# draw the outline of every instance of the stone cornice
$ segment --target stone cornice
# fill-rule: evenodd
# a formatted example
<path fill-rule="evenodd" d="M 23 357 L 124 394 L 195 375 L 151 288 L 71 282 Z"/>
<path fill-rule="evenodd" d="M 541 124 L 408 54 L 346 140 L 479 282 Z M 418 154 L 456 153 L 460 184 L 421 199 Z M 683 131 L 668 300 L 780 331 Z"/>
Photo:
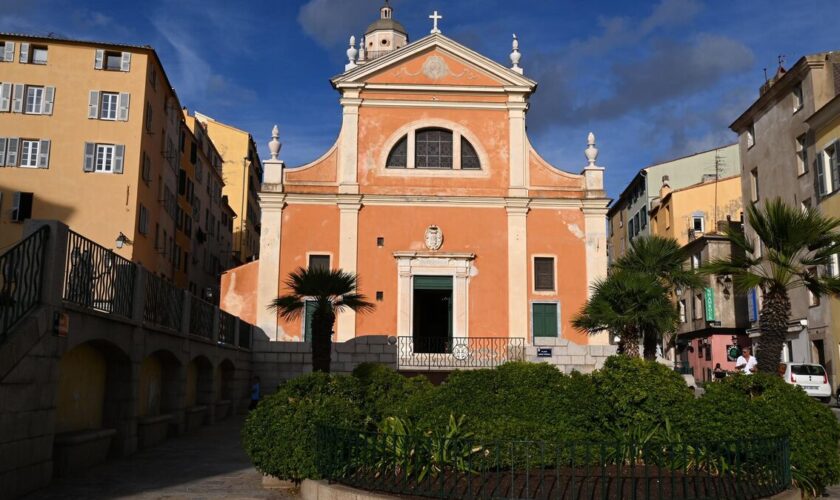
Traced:
<path fill-rule="evenodd" d="M 496 208 L 515 207 L 544 208 L 556 209 L 569 208 L 588 210 L 606 209 L 609 199 L 605 198 L 570 199 L 554 198 L 484 197 L 404 195 L 349 194 L 293 193 L 286 193 L 284 199 L 287 204 L 317 204 L 322 205 L 359 204 L 373 206 L 391 206 L 398 205 Z"/>

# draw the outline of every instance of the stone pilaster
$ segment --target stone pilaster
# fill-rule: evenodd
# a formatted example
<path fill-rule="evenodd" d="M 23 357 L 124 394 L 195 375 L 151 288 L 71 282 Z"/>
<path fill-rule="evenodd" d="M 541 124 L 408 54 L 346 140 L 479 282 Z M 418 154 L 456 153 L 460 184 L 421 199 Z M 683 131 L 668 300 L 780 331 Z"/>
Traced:
<path fill-rule="evenodd" d="M 338 171 L 339 193 L 358 194 L 359 190 L 357 175 L 358 141 L 358 130 L 359 108 L 362 101 L 359 97 L 360 88 L 346 88 L 340 101 L 343 109 L 341 130 L 338 149 Z"/>
<path fill-rule="evenodd" d="M 527 218 L 529 199 L 508 199 L 506 203 L 508 234 L 508 315 L 509 329 L 508 336 L 513 337 L 528 337 L 528 270 L 527 247 Z"/>
<path fill-rule="evenodd" d="M 347 272 L 355 273 L 357 269 L 358 235 L 358 222 L 359 212 L 361 208 L 360 197 L 350 197 L 353 199 L 344 199 L 338 203 L 339 213 L 339 230 L 340 234 L 339 245 L 338 267 Z M 335 340 L 341 342 L 346 341 L 355 337 L 355 312 L 351 310 L 344 310 L 338 314 L 337 323 L 337 330 Z"/>
<path fill-rule="evenodd" d="M 281 280 L 280 271 L 280 245 L 282 233 L 282 225 L 283 209 L 285 205 L 285 195 L 281 192 L 272 192 L 265 189 L 270 186 L 263 183 L 263 190 L 259 195 L 262 220 L 258 282 L 256 313 L 257 317 L 257 325 L 269 339 L 279 340 L 279 333 L 277 319 L 277 313 L 267 308 L 271 301 L 277 297 Z"/>

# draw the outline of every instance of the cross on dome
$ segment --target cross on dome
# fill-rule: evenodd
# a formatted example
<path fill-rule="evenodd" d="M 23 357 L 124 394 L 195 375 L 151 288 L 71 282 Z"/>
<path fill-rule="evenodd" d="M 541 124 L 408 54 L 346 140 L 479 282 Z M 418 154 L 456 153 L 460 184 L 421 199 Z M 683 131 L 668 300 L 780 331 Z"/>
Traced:
<path fill-rule="evenodd" d="M 429 32 L 432 34 L 436 34 L 441 33 L 441 31 L 438 27 L 438 21 L 443 18 L 443 16 L 438 14 L 438 11 L 435 10 L 432 15 L 428 17 L 433 20 L 433 27 L 431 31 Z"/>

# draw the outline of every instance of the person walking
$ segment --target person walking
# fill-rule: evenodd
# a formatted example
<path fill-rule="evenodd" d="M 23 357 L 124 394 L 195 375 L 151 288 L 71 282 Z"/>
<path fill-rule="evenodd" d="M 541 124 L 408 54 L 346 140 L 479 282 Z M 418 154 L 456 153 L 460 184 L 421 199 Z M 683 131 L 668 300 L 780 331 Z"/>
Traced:
<path fill-rule="evenodd" d="M 748 375 L 756 372 L 757 358 L 751 355 L 751 347 L 744 347 L 742 350 L 742 355 L 737 358 L 736 363 L 736 369 L 740 370 L 743 374 Z"/>
<path fill-rule="evenodd" d="M 257 406 L 261 398 L 261 389 L 260 378 L 257 376 L 253 376 L 252 381 L 250 399 L 249 411 L 254 410 Z"/>

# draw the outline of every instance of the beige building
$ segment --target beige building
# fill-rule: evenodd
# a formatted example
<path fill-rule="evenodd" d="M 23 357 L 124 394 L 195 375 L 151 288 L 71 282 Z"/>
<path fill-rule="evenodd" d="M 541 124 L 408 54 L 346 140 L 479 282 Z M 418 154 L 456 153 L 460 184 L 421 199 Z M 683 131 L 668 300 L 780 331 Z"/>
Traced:
<path fill-rule="evenodd" d="M 209 136 L 222 158 L 224 183 L 223 193 L 236 216 L 233 222 L 233 259 L 239 264 L 254 260 L 259 256 L 260 224 L 261 213 L 257 195 L 262 179 L 263 169 L 255 142 L 249 133 L 229 125 L 217 121 L 199 112 L 195 112 L 195 118 L 204 125 Z"/>
<path fill-rule="evenodd" d="M 73 230 L 173 281 L 186 260 L 187 243 L 175 244 L 180 209 L 185 208 L 178 202 L 179 175 L 178 146 L 184 124 L 181 105 L 154 50 L 150 47 L 6 34 L 0 34 L 0 179 L 0 250 L 12 245 L 20 238 L 24 219 L 58 219 Z M 221 197 L 215 210 L 221 212 Z"/>
<path fill-rule="evenodd" d="M 766 200 L 780 198 L 790 205 L 805 207 L 814 206 L 840 186 L 817 178 L 818 166 L 816 152 L 806 119 L 829 102 L 840 90 L 840 84 L 835 76 L 840 70 L 840 52 L 825 52 L 802 57 L 787 71 L 780 67 L 775 76 L 761 87 L 758 99 L 731 124 L 730 128 L 738 134 L 742 169 L 742 197 L 745 203 L 763 204 Z M 831 317 L 827 301 L 817 301 L 802 287 L 790 292 L 791 310 L 787 344 L 783 353 L 784 359 L 799 362 L 815 362 L 823 360 L 827 363 L 838 354 L 835 347 L 828 347 Z M 759 310 L 761 301 L 760 290 L 756 290 L 753 298 Z M 747 221 L 745 231 L 747 238 L 756 239 Z M 753 322 L 752 335 L 757 338 L 759 334 L 757 322 Z M 819 193 L 814 189 L 818 182 L 821 187 Z"/>

